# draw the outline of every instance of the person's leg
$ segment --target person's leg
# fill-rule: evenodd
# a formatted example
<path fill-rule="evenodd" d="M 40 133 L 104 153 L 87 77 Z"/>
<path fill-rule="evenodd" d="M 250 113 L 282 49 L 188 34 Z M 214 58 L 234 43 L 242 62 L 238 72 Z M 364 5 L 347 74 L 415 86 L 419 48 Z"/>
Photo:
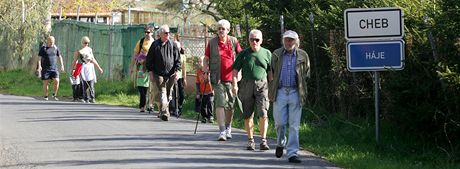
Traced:
<path fill-rule="evenodd" d="M 273 116 L 275 124 L 275 127 L 277 135 L 277 146 L 275 154 L 279 158 L 282 156 L 284 147 L 286 146 L 286 138 L 285 133 L 288 117 L 288 113 L 287 96 L 284 90 L 282 89 L 278 89 L 277 93 L 276 100 L 273 105 Z"/>
<path fill-rule="evenodd" d="M 207 106 L 207 117 L 209 121 L 211 121 L 212 124 L 214 119 L 213 117 L 214 115 L 213 116 L 214 105 L 213 107 L 214 97 L 212 93 L 210 94 L 209 95 L 209 100 L 206 102 Z"/>
<path fill-rule="evenodd" d="M 46 100 L 48 97 L 48 81 L 50 80 L 43 80 L 43 91 L 45 93 L 43 93 Z"/>
<path fill-rule="evenodd" d="M 139 108 L 141 112 L 144 112 L 145 111 L 146 99 L 146 94 L 148 89 L 147 87 L 139 86 L 138 85 L 139 97 Z"/>
<path fill-rule="evenodd" d="M 287 148 L 287 157 L 289 158 L 295 156 L 297 156 L 297 152 L 299 149 L 299 128 L 301 116 L 301 109 L 300 102 L 297 90 L 294 90 L 289 93 L 289 104 L 288 108 L 289 114 L 288 121 L 289 119 L 289 133 L 288 140 L 286 148 Z"/>
<path fill-rule="evenodd" d="M 60 80 L 59 77 L 59 73 L 60 72 L 56 71 L 52 73 L 53 78 L 53 82 L 54 86 L 53 85 L 54 89 L 54 97 L 56 97 L 58 93 Z"/>
<path fill-rule="evenodd" d="M 85 102 L 88 102 L 88 98 L 89 100 L 87 92 L 89 86 L 88 81 L 83 80 L 82 83 L 82 96 Z"/>
<path fill-rule="evenodd" d="M 159 90 L 159 105 L 160 103 L 159 110 L 160 111 L 159 114 L 160 118 L 165 121 L 168 120 L 169 116 L 170 115 L 166 115 L 166 114 L 168 110 L 168 101 L 169 101 L 167 93 L 166 85 L 166 81 L 164 77 L 163 76 L 159 76 L 155 75 L 154 74 L 157 87 Z"/>
<path fill-rule="evenodd" d="M 156 90 L 156 83 L 154 81 L 150 80 L 149 84 L 148 93 L 148 106 L 150 107 L 148 107 L 150 111 L 153 111 L 153 104 L 154 104 L 158 101 L 154 100 L 157 98 L 156 95 L 158 92 Z M 159 107 L 158 104 L 157 107 Z"/>
<path fill-rule="evenodd" d="M 83 99 L 83 84 L 82 80 L 80 80 L 80 84 L 77 85 L 77 95 L 78 99 L 81 99 L 79 100 Z"/>
<path fill-rule="evenodd" d="M 201 121 L 204 123 L 206 123 L 207 111 L 207 105 L 208 107 L 207 102 L 208 100 L 207 95 L 201 95 L 199 100 L 201 101 L 197 101 L 200 103 L 200 107 L 199 111 L 201 116 Z"/>
<path fill-rule="evenodd" d="M 168 77 L 165 77 L 166 83 L 165 81 L 166 85 L 166 88 L 168 99 L 167 105 L 168 109 L 167 113 L 168 117 L 170 115 L 169 108 L 169 104 L 172 98 L 173 91 L 176 89 L 173 89 L 175 85 L 176 81 L 175 83 L 175 78 L 172 76 Z"/>
<path fill-rule="evenodd" d="M 73 101 L 76 101 L 78 99 L 77 94 L 77 84 L 72 84 L 72 91 Z"/>
<path fill-rule="evenodd" d="M 255 85 L 254 89 L 255 93 L 255 106 L 256 104 L 259 120 L 259 130 L 261 138 L 262 138 L 261 143 L 261 150 L 267 150 L 269 149 L 266 138 L 268 126 L 268 110 L 269 106 L 268 95 L 268 85 L 267 80 L 263 79 L 265 80 L 259 80 L 255 81 Z"/>
<path fill-rule="evenodd" d="M 94 80 L 90 80 L 92 81 L 88 81 L 89 85 L 89 98 L 92 103 L 95 103 L 95 85 Z"/>
<path fill-rule="evenodd" d="M 182 112 L 182 108 L 185 97 L 185 92 L 184 79 L 183 78 L 179 79 L 177 83 L 178 87 L 178 105 L 175 106 L 178 106 L 179 114 L 183 113 Z"/>
<path fill-rule="evenodd" d="M 225 123 L 226 135 L 227 139 L 231 139 L 232 137 L 231 131 L 234 111 L 235 96 L 236 97 L 232 92 L 232 88 L 233 88 L 231 83 L 226 83 L 224 86 L 226 97 L 225 103 L 226 107 L 225 112 Z"/>
<path fill-rule="evenodd" d="M 214 103 L 216 115 L 216 119 L 218 124 L 219 130 L 219 135 L 218 140 L 221 141 L 226 141 L 227 137 L 226 139 L 225 133 L 226 135 L 225 120 L 225 112 L 224 108 L 225 104 L 225 100 L 224 85 L 222 84 L 212 84 L 213 87 L 215 92 Z"/>

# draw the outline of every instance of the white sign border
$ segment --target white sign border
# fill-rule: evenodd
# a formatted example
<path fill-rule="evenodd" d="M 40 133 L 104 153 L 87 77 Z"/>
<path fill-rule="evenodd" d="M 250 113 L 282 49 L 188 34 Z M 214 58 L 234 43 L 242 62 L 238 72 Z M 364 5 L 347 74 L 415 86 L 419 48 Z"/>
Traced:
<path fill-rule="evenodd" d="M 387 7 L 385 8 L 349 8 L 344 11 L 344 20 L 345 34 L 345 38 L 347 41 L 351 41 L 374 40 L 393 40 L 402 39 L 404 36 L 404 17 L 403 19 L 404 14 L 401 8 L 395 7 Z M 396 10 L 400 12 L 400 30 L 401 34 L 399 35 L 395 35 L 375 36 L 371 36 L 353 37 L 349 37 L 348 30 L 348 17 L 347 13 L 350 12 L 362 12 L 383 11 L 394 11 Z"/>

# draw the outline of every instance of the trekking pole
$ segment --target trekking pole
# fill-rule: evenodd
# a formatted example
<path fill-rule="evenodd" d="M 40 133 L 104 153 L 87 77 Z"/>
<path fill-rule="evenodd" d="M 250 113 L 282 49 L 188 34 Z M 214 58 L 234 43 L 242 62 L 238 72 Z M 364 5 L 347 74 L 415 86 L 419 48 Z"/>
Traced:
<path fill-rule="evenodd" d="M 178 91 L 179 87 L 179 81 L 176 81 L 175 88 L 175 105 L 176 113 L 175 111 L 177 118 L 178 119 L 180 115 L 179 112 L 179 103 L 178 99 L 179 100 L 178 96 L 179 94 L 179 89 Z"/>
<path fill-rule="evenodd" d="M 203 103 L 204 92 L 200 92 L 200 102 L 199 111 L 197 115 L 196 125 L 195 127 L 194 134 L 196 134 L 197 128 L 199 122 L 199 118 L 201 113 L 201 110 Z M 204 87 L 204 91 L 206 91 L 206 86 L 207 86 L 205 83 Z"/>

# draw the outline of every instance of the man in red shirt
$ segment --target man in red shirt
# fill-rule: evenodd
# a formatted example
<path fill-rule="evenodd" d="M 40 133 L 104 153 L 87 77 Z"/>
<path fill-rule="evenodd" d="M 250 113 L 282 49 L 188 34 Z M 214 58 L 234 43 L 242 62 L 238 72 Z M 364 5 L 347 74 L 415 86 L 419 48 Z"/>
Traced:
<path fill-rule="evenodd" d="M 228 20 L 223 19 L 223 20 L 218 21 L 217 25 L 218 29 L 218 36 L 211 39 L 206 48 L 205 55 L 205 65 L 210 75 L 210 80 L 215 92 L 215 97 L 214 102 L 216 109 L 216 116 L 219 128 L 219 134 L 218 141 L 225 141 L 232 138 L 231 131 L 231 127 L 234 109 L 233 107 L 238 88 L 237 85 L 237 80 L 234 80 L 232 73 L 232 66 L 237 54 L 241 52 L 242 50 L 236 38 L 228 35 L 230 28 L 230 24 Z"/>

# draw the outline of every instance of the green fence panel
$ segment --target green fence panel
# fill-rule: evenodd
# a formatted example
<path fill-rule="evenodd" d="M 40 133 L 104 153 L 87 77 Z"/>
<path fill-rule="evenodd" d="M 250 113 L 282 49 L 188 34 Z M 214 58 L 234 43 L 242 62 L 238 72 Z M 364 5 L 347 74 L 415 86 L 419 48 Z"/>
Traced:
<path fill-rule="evenodd" d="M 144 25 L 107 25 L 64 20 L 62 21 L 56 21 L 53 23 L 52 34 L 56 39 L 56 44 L 61 50 L 63 54 L 63 58 L 68 71 L 71 71 L 71 63 L 73 59 L 74 53 L 77 50 L 81 47 L 81 38 L 84 36 L 88 36 L 91 40 L 90 45 L 97 60 L 100 65 L 104 70 L 104 74 L 98 74 L 99 77 L 114 79 L 120 79 L 128 77 L 130 60 L 136 43 L 143 35 Z"/>

